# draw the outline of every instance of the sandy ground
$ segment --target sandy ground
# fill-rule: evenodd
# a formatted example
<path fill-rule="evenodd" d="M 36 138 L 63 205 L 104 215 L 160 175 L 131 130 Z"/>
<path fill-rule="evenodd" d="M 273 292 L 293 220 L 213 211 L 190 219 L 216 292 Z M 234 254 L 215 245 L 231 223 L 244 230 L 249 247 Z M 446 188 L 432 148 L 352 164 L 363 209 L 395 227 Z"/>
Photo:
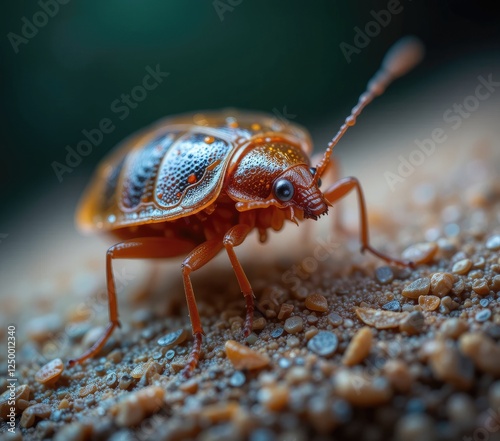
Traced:
<path fill-rule="evenodd" d="M 16 327 L 16 433 L 9 433 L 9 376 L 2 375 L 0 382 L 3 439 L 56 440 L 112 439 L 117 440 L 249 439 L 253 441 L 324 439 L 409 440 L 500 439 L 500 144 L 492 113 L 486 108 L 466 129 L 450 131 L 445 142 L 391 189 L 386 172 L 398 174 L 399 154 L 408 159 L 417 148 L 414 139 L 424 139 L 444 122 L 437 117 L 411 131 L 403 124 L 374 143 L 362 158 L 345 154 L 344 169 L 360 177 L 366 186 L 374 245 L 393 255 L 408 253 L 422 261 L 415 270 L 400 269 L 358 252 L 355 199 L 342 205 L 347 232 L 335 235 L 328 217 L 309 228 L 290 226 L 262 247 L 252 235 L 238 251 L 263 313 L 257 313 L 254 333 L 245 341 L 241 335 L 245 307 L 226 256 L 222 256 L 192 277 L 205 330 L 202 360 L 191 379 L 184 381 L 178 376 L 191 345 L 178 261 L 157 264 L 129 261 L 116 263 L 122 325 L 98 357 L 72 369 L 60 369 L 57 358 L 64 362 L 86 349 L 106 323 L 107 310 L 104 286 L 104 253 L 107 245 L 101 239 L 81 237 L 74 231 L 67 202 L 75 195 L 72 189 L 57 189 L 59 211 L 54 211 L 22 240 L 13 232 L 3 240 L 2 292 L 1 332 L 3 348 L 7 347 L 9 325 Z M 29 212 L 19 220 L 19 230 L 33 222 Z M 0 354 L 2 373 L 7 373 L 7 348 Z M 373 129 L 387 114 L 366 122 Z M 367 142 L 354 136 L 350 142 Z"/>

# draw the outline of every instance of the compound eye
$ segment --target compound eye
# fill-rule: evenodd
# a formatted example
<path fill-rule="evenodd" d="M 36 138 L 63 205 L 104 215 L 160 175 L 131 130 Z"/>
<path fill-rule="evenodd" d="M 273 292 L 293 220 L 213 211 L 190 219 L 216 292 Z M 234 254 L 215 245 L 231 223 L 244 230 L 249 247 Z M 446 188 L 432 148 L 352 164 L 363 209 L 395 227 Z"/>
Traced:
<path fill-rule="evenodd" d="M 312 167 L 309 169 L 310 173 L 314 176 L 315 175 L 317 170 L 316 167 Z M 317 182 L 318 189 L 319 188 L 320 188 L 322 184 L 321 178 L 319 178 Z"/>
<path fill-rule="evenodd" d="M 279 179 L 274 185 L 274 193 L 277 199 L 283 202 L 286 202 L 292 199 L 294 194 L 294 188 L 293 184 L 289 181 L 285 179 Z"/>

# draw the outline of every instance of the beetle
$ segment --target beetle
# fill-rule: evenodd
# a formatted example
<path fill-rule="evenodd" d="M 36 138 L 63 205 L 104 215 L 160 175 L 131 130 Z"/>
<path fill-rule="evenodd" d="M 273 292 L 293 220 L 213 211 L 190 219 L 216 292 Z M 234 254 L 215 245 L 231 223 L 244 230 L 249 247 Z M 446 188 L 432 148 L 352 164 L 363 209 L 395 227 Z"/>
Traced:
<path fill-rule="evenodd" d="M 410 265 L 405 261 L 394 259 L 374 249 L 369 242 L 367 216 L 364 197 L 359 181 L 353 177 L 342 178 L 324 191 L 320 190 L 321 178 L 331 165 L 330 157 L 334 147 L 369 102 L 382 93 L 391 82 L 414 67 L 422 59 L 423 47 L 415 37 L 405 37 L 388 52 L 381 66 L 315 167 L 311 165 L 310 156 L 313 149 L 308 131 L 295 123 L 278 121 L 273 115 L 243 111 L 213 111 L 167 118 L 125 140 L 99 167 L 78 208 L 76 218 L 78 227 L 85 232 L 108 232 L 121 241 L 108 249 L 106 256 L 106 271 L 109 308 L 109 324 L 94 345 L 79 357 L 69 361 L 70 367 L 98 354 L 119 323 L 116 292 L 112 266 L 113 259 L 185 257 L 181 270 L 194 341 L 182 373 L 187 377 L 197 365 L 201 350 L 203 332 L 190 275 L 213 259 L 219 252 L 225 249 L 246 302 L 245 337 L 251 333 L 254 313 L 254 293 L 234 250 L 252 230 L 257 229 L 261 241 L 265 242 L 269 228 L 279 232 L 286 221 L 298 223 L 306 219 L 317 219 L 328 212 L 328 207 L 355 189 L 358 194 L 362 251 L 366 250 L 386 261 L 401 265 Z"/>

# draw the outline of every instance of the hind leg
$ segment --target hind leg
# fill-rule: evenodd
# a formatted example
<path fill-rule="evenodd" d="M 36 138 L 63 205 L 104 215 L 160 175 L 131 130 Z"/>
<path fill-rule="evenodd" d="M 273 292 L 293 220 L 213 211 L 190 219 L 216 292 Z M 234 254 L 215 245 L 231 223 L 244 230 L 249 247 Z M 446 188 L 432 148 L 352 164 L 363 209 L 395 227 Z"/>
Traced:
<path fill-rule="evenodd" d="M 184 254 L 193 248 L 193 243 L 189 241 L 152 237 L 146 237 L 144 238 L 131 239 L 114 245 L 108 249 L 106 256 L 106 268 L 107 288 L 109 312 L 109 322 L 104 332 L 91 348 L 86 351 L 76 359 L 69 360 L 68 364 L 70 367 L 80 363 L 98 354 L 110 337 L 115 328 L 120 326 L 118 315 L 118 310 L 116 292 L 116 287 L 113 272 L 112 263 L 114 259 L 135 259 L 164 258 L 175 257 L 181 254 Z"/>

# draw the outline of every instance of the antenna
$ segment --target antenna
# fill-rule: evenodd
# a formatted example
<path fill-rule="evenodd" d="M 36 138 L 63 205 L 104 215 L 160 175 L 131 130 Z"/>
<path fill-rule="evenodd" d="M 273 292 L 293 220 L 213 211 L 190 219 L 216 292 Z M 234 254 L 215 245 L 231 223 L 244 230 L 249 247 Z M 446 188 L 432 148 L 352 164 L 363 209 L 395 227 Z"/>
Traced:
<path fill-rule="evenodd" d="M 316 168 L 315 179 L 316 182 L 323 174 L 330 159 L 333 149 L 349 128 L 355 125 L 357 118 L 368 104 L 376 97 L 382 94 L 391 83 L 411 70 L 422 60 L 425 50 L 423 45 L 418 38 L 411 36 L 407 36 L 399 40 L 389 49 L 384 58 L 380 68 L 368 83 L 366 91 L 360 96 L 358 102 L 337 133 L 329 143 L 324 155 L 320 161 Z"/>

